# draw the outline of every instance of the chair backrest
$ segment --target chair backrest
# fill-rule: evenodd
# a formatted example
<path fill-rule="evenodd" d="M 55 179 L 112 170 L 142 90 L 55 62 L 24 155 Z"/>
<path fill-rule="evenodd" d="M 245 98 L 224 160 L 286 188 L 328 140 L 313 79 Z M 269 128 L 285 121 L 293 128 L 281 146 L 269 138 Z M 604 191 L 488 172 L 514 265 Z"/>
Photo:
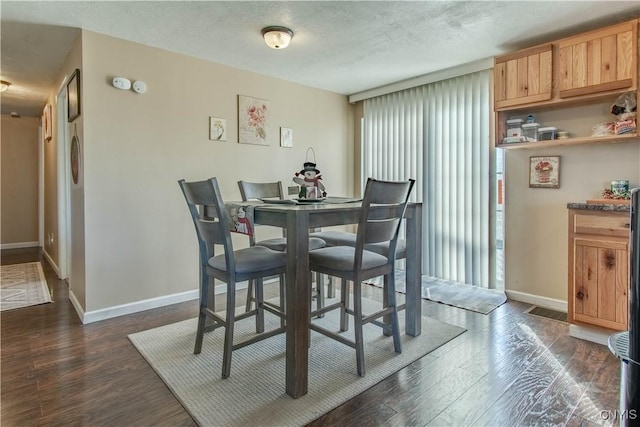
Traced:
<path fill-rule="evenodd" d="M 240 180 L 238 184 L 243 201 L 264 198 L 284 199 L 284 195 L 281 181 L 265 183 L 257 183 L 244 181 Z"/>
<path fill-rule="evenodd" d="M 243 202 L 244 201 L 262 199 L 266 198 L 284 200 L 284 195 L 281 181 L 261 183 L 251 182 L 240 180 L 238 184 Z M 251 246 L 255 245 L 256 239 L 254 234 L 249 236 Z M 283 237 L 286 237 L 283 229 Z"/>
<path fill-rule="evenodd" d="M 223 245 L 227 266 L 227 271 L 235 271 L 235 263 L 233 255 L 233 247 L 229 227 L 230 223 L 216 177 L 203 181 L 187 182 L 183 179 L 178 182 L 185 198 L 195 227 L 199 244 L 201 265 L 205 265 L 209 259 L 215 254 L 215 245 Z"/>
<path fill-rule="evenodd" d="M 413 179 L 406 181 L 385 181 L 369 178 L 366 185 L 362 203 L 362 211 L 357 231 L 355 266 L 361 268 L 363 245 L 374 243 L 388 242 L 389 248 L 387 255 L 390 263 L 394 263 L 398 236 L 402 219 L 404 215 L 410 194 L 415 183 Z"/>

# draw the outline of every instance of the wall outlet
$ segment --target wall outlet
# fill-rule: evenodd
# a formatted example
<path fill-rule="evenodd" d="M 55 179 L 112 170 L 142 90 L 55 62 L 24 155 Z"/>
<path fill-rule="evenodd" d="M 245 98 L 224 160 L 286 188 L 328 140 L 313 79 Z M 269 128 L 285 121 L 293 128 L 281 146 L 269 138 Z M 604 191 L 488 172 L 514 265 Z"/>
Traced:
<path fill-rule="evenodd" d="M 298 195 L 299 193 L 299 187 L 297 186 L 289 186 L 288 189 L 288 195 Z"/>

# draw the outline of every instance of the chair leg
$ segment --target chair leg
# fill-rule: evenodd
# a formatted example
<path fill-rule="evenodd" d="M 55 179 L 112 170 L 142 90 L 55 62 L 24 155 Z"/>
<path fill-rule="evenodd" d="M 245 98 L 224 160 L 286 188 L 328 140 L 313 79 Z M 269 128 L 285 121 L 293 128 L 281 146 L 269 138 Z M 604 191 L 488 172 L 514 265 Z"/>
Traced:
<path fill-rule="evenodd" d="M 353 297 L 354 307 L 354 330 L 355 344 L 357 368 L 357 372 L 360 377 L 365 375 L 364 353 L 363 330 L 363 325 L 362 321 L 363 317 L 362 310 L 362 285 L 358 279 L 354 283 L 354 293 Z"/>
<path fill-rule="evenodd" d="M 264 311 L 263 304 L 264 300 L 263 289 L 263 278 L 258 278 L 260 279 L 256 279 L 255 286 L 256 302 L 255 300 L 256 308 L 256 333 L 260 333 L 264 332 Z"/>
<path fill-rule="evenodd" d="M 205 309 L 207 308 L 209 289 L 209 283 L 210 279 L 202 267 L 201 272 L 200 271 L 201 281 L 200 287 L 199 310 L 198 325 L 197 327 L 196 340 L 194 348 L 194 354 L 198 354 L 201 352 L 203 339 L 207 318 Z"/>
<path fill-rule="evenodd" d="M 393 337 L 394 345 L 394 349 L 396 353 L 402 353 L 401 346 L 399 324 L 396 298 L 395 285 L 395 272 L 392 270 L 386 277 L 385 275 L 385 280 L 388 284 L 387 289 L 387 297 L 389 305 L 393 307 L 393 310 L 390 316 L 391 324 L 391 329 Z M 386 278 L 388 275 L 388 281 Z"/>
<path fill-rule="evenodd" d="M 335 298 L 335 291 L 334 278 L 331 276 L 327 276 L 328 277 L 327 292 L 327 298 Z"/>
<path fill-rule="evenodd" d="M 344 277 L 341 281 L 341 300 L 343 305 L 341 309 L 340 318 L 340 331 L 344 332 L 348 330 L 349 323 L 348 320 L 348 314 L 345 309 L 349 307 L 349 290 L 348 281 Z"/>
<path fill-rule="evenodd" d="M 224 379 L 229 378 L 230 373 L 233 345 L 234 326 L 235 314 L 235 299 L 236 285 L 233 279 L 229 281 L 227 288 L 226 313 L 226 317 L 225 334 L 223 350 L 222 377 Z"/>
<path fill-rule="evenodd" d="M 248 282 L 247 293 L 245 309 L 245 312 L 249 312 L 251 309 L 251 305 L 253 301 L 254 280 L 249 280 Z"/>
<path fill-rule="evenodd" d="M 285 311 L 286 303 L 286 289 L 285 276 L 286 275 L 282 274 L 279 277 L 279 293 L 280 309 L 283 313 Z M 280 322 L 281 327 L 284 327 L 286 324 L 286 319 L 285 317 L 281 317 Z"/>
<path fill-rule="evenodd" d="M 386 274 L 383 278 L 383 307 L 385 308 L 390 306 L 389 299 L 389 288 L 388 277 Z M 387 325 L 391 325 L 392 320 L 391 315 L 387 314 L 388 315 L 384 315 L 382 321 Z M 391 336 L 392 334 L 391 328 L 386 325 L 383 329 L 383 334 L 386 336 Z"/>
<path fill-rule="evenodd" d="M 316 273 L 317 300 L 316 303 L 317 310 L 321 310 L 324 306 L 325 296 L 323 275 L 319 273 Z M 321 314 L 317 317 L 321 318 L 324 317 L 324 314 Z"/>

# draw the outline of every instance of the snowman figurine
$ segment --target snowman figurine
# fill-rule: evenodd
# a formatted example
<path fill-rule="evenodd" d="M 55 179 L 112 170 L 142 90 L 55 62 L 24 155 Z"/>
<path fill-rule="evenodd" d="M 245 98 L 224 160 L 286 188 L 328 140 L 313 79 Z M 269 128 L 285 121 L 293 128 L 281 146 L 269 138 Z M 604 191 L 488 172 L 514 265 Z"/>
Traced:
<path fill-rule="evenodd" d="M 322 197 L 326 197 L 326 193 L 324 185 L 320 180 L 322 179 L 320 172 L 316 167 L 316 164 L 312 162 L 305 162 L 301 171 L 295 173 L 294 182 L 300 185 L 299 198 L 317 199 L 321 196 L 317 193 L 321 192 Z"/>

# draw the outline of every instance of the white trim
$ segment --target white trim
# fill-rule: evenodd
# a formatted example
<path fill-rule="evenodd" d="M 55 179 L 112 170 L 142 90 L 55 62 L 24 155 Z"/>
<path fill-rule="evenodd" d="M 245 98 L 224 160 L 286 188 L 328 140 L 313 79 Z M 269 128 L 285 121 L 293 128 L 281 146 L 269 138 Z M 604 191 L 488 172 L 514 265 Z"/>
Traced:
<path fill-rule="evenodd" d="M 44 148 L 46 141 L 45 142 L 41 123 L 39 127 L 38 161 L 38 236 L 39 246 L 44 248 L 45 244 L 44 229 L 44 188 L 45 184 L 44 173 Z"/>
<path fill-rule="evenodd" d="M 69 300 L 70 300 L 80 319 L 83 324 L 88 323 L 84 320 L 85 314 L 84 309 L 71 289 L 69 289 Z"/>
<path fill-rule="evenodd" d="M 375 88 L 349 95 L 349 102 L 354 103 L 363 100 L 411 88 L 468 74 L 493 68 L 494 64 L 494 57 L 487 58 L 464 64 L 416 77 Z"/>
<path fill-rule="evenodd" d="M 40 245 L 38 241 L 34 241 L 32 242 L 26 242 L 10 243 L 2 244 L 0 245 L 0 249 L 4 250 L 7 249 L 30 248 L 28 247 L 39 247 Z"/>
<path fill-rule="evenodd" d="M 59 268 L 52 258 L 43 246 L 43 255 L 47 260 L 59 279 L 61 279 L 61 274 Z"/>
<path fill-rule="evenodd" d="M 506 292 L 508 299 L 522 302 L 537 305 L 537 306 L 554 310 L 564 312 L 566 313 L 568 310 L 568 306 L 566 301 L 559 300 L 536 295 L 517 291 L 507 290 L 504 292 Z"/>
<path fill-rule="evenodd" d="M 133 302 L 117 306 L 86 312 L 84 310 L 71 290 L 69 291 L 70 298 L 73 305 L 83 324 L 91 323 L 112 318 L 175 304 L 198 299 L 199 297 L 199 291 L 195 290 Z M 215 286 L 215 295 L 226 293 L 226 284 L 220 284 Z M 236 290 L 247 288 L 247 282 L 242 282 L 237 285 Z"/>
<path fill-rule="evenodd" d="M 569 327 L 569 335 L 573 337 L 589 341 L 606 346 L 608 346 L 608 339 L 615 331 L 605 329 L 593 326 L 594 327 L 590 327 L 579 325 L 570 324 Z"/>

